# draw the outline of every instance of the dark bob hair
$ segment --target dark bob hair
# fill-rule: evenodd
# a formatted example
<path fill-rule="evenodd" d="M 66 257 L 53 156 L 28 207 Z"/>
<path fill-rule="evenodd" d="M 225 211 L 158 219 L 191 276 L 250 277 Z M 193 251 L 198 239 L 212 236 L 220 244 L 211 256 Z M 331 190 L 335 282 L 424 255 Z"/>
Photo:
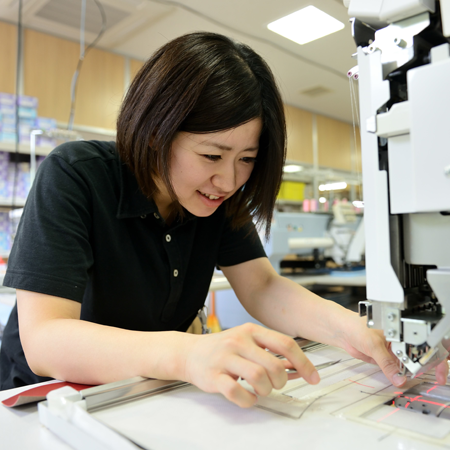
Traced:
<path fill-rule="evenodd" d="M 221 35 L 207 32 L 197 32 L 176 38 L 159 49 L 144 65 L 134 79 L 123 102 L 117 123 L 117 148 L 120 156 L 134 174 L 143 193 L 150 198 L 156 191 L 155 176 L 165 183 L 178 211 L 182 212 L 170 179 L 170 167 L 172 142 L 177 132 L 207 133 L 231 129 L 257 118 L 261 118 L 263 124 L 256 163 L 249 179 L 243 187 L 226 202 L 227 213 L 234 227 L 240 227 L 253 217 L 261 224 L 265 224 L 266 237 L 269 233 L 274 205 L 281 181 L 286 149 L 286 136 L 284 112 L 282 100 L 272 73 L 265 61 L 249 47 Z"/>

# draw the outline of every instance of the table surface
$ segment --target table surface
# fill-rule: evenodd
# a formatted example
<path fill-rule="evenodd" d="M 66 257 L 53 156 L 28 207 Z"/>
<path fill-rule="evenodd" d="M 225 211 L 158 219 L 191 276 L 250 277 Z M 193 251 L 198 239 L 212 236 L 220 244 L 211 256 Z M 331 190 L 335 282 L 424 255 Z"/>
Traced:
<path fill-rule="evenodd" d="M 342 286 L 366 286 L 366 275 L 356 272 L 354 274 L 342 276 L 338 275 L 299 275 L 286 277 L 299 284 L 306 287 L 308 287 L 315 285 Z M 215 275 L 212 280 L 210 287 L 211 292 L 212 291 L 231 289 L 231 287 L 225 276 L 221 275 Z"/>
<path fill-rule="evenodd" d="M 139 409 L 146 405 L 138 400 L 137 410 L 130 417 L 128 409 L 134 405 L 124 404 L 128 411 L 120 412 L 116 407 L 104 413 L 113 421 L 113 429 L 118 425 L 145 434 L 148 427 L 135 426 L 140 421 L 147 424 L 147 416 L 160 421 L 161 428 L 151 431 L 151 438 L 165 444 L 156 448 L 179 450 L 180 442 L 186 440 L 186 448 L 199 449 L 197 445 L 200 434 L 206 431 L 200 427 L 194 430 L 184 414 L 200 411 L 205 424 L 208 420 L 225 426 L 221 443 L 217 448 L 228 448 L 228 442 L 234 442 L 239 449 L 251 448 L 257 432 L 273 427 L 266 435 L 270 442 L 257 448 L 272 449 L 280 447 L 292 449 L 303 448 L 318 448 L 384 450 L 425 450 L 449 448 L 449 424 L 445 419 L 440 421 L 440 433 L 445 426 L 446 435 L 442 439 L 427 432 L 430 438 L 416 438 L 414 432 L 427 425 L 436 426 L 438 419 L 413 412 L 404 411 L 415 424 L 405 427 L 405 416 L 401 425 L 394 421 L 378 427 L 379 420 L 400 415 L 395 408 L 387 413 L 381 411 L 381 419 L 373 418 L 360 423 L 362 416 L 354 411 L 353 416 L 360 419 L 351 421 L 352 408 L 361 395 L 369 402 L 381 402 L 370 390 L 393 391 L 397 389 L 387 383 L 385 378 L 377 368 L 371 377 L 353 365 L 352 376 L 336 389 L 333 378 L 341 373 L 343 369 L 339 367 L 335 375 L 331 374 L 334 366 L 330 366 L 328 378 L 321 372 L 324 383 L 331 382 L 322 386 L 323 391 L 317 391 L 317 405 L 301 420 L 294 420 L 259 409 L 241 410 L 218 395 L 201 393 L 202 401 L 193 402 L 192 393 L 175 391 L 167 397 L 155 397 L 158 403 L 141 415 Z M 72 449 L 40 423 L 36 404 L 10 408 L 0 405 L 0 449 L 67 450 Z M 0 391 L 0 401 L 25 389 L 20 388 L 7 391 Z M 172 420 L 185 428 L 174 437 Z M 161 415 L 161 402 L 166 403 L 166 413 L 158 420 L 154 413 Z M 318 358 L 322 355 L 317 352 L 307 356 Z M 273 434 L 279 436 L 275 439 L 280 445 L 273 445 Z M 196 437 L 190 440 L 185 437 L 188 432 Z M 334 413 L 343 409 L 344 417 Z M 341 378 L 350 376 L 345 371 Z M 313 385 L 310 395 L 315 396 Z M 284 430 L 291 431 L 288 435 L 283 434 Z M 341 364 L 350 364 L 348 359 Z M 182 406 L 174 409 L 174 405 Z M 281 444 L 280 439 L 286 440 Z M 391 396 L 398 392 L 391 392 Z"/>

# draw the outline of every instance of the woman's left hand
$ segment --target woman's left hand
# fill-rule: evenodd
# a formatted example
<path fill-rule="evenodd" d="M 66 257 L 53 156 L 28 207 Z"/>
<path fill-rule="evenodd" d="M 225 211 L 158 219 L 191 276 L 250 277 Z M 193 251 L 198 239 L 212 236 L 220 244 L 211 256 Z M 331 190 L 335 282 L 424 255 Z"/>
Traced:
<path fill-rule="evenodd" d="M 389 343 L 385 339 L 382 331 L 368 328 L 366 324 L 366 318 L 361 318 L 356 315 L 346 323 L 346 330 L 341 337 L 341 345 L 351 356 L 369 363 L 378 365 L 389 380 L 396 386 L 402 386 L 407 380 L 406 376 L 399 375 L 399 361 L 391 351 Z M 436 379 L 438 383 L 442 385 L 446 383 L 449 370 L 447 359 L 436 367 Z"/>

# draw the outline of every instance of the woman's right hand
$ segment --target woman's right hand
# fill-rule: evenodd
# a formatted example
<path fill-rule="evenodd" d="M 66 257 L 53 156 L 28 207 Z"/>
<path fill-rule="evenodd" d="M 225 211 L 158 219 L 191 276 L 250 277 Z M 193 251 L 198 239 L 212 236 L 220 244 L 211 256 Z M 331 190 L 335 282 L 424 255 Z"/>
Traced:
<path fill-rule="evenodd" d="M 248 323 L 219 333 L 195 336 L 196 341 L 186 354 L 184 379 L 206 392 L 223 394 L 227 399 L 241 407 L 251 407 L 257 402 L 257 396 L 247 390 L 237 382 L 239 378 L 245 379 L 247 383 L 251 385 L 257 395 L 266 396 L 274 389 L 280 389 L 285 385 L 288 379 L 302 377 L 311 384 L 317 384 L 320 380 L 319 375 L 313 364 L 309 361 L 293 339 L 287 336 L 255 324 Z M 287 375 L 286 368 L 295 368 L 298 374 Z M 266 349 L 285 357 L 286 361 L 280 359 L 270 353 Z"/>

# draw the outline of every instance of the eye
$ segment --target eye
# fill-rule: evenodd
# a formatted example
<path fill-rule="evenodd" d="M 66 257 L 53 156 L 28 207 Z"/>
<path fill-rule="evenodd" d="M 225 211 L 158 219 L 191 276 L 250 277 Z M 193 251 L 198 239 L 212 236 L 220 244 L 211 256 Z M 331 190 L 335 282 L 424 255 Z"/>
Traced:
<path fill-rule="evenodd" d="M 217 161 L 221 159 L 221 156 L 219 155 L 210 155 L 204 154 L 206 155 L 201 155 L 208 160 L 213 161 Z"/>
<path fill-rule="evenodd" d="M 256 162 L 256 158 L 254 157 L 243 157 L 241 160 L 246 163 L 249 164 L 254 164 Z"/>

